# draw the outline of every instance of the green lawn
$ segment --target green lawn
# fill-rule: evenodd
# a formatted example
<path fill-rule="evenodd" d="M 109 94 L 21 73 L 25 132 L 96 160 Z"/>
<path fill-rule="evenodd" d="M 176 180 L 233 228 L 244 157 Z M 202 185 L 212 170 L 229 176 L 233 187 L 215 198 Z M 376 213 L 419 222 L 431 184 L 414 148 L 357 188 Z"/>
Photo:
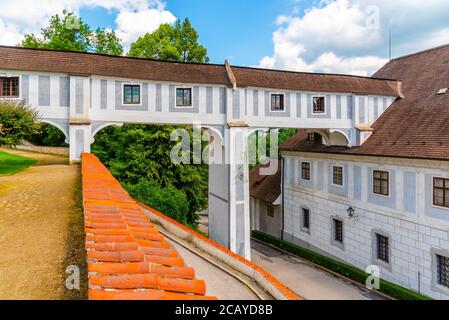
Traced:
<path fill-rule="evenodd" d="M 5 175 L 9 175 L 17 173 L 35 164 L 37 161 L 33 159 L 25 157 L 12 154 L 6 152 L 0 151 L 0 176 Z"/>

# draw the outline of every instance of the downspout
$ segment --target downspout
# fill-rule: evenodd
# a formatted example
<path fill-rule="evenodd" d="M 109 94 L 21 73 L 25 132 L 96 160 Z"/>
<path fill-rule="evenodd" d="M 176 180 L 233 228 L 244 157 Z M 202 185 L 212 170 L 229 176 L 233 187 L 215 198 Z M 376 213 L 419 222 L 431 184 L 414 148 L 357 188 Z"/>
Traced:
<path fill-rule="evenodd" d="M 281 154 L 281 199 L 281 240 L 284 240 L 284 230 L 285 228 L 284 223 L 285 219 L 284 221 L 285 196 L 285 183 L 284 179 L 285 159 L 284 159 Z"/>

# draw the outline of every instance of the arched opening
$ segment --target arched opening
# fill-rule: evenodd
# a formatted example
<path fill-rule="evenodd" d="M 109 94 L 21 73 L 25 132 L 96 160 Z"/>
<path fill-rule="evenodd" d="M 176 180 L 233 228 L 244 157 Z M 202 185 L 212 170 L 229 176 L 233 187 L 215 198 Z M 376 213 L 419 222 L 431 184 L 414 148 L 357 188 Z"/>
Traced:
<path fill-rule="evenodd" d="M 177 163 L 172 160 L 172 153 L 179 141 L 172 141 L 173 131 L 185 132 L 188 138 L 192 138 L 194 129 L 183 126 L 128 124 L 120 125 L 116 123 L 93 124 L 91 152 L 100 159 L 134 199 L 142 202 L 193 229 L 204 231 L 199 228 L 200 213 L 208 209 L 208 184 L 209 166 L 205 163 L 196 163 L 193 154 L 193 146 L 191 142 L 188 147 L 189 163 Z M 209 139 L 220 146 L 221 142 L 221 136 L 217 130 L 211 128 Z"/>
<path fill-rule="evenodd" d="M 66 128 L 61 125 L 51 121 L 46 120 L 42 120 L 40 129 L 38 133 L 31 136 L 27 138 L 28 142 L 36 146 L 43 147 L 68 148 L 68 133 Z"/>

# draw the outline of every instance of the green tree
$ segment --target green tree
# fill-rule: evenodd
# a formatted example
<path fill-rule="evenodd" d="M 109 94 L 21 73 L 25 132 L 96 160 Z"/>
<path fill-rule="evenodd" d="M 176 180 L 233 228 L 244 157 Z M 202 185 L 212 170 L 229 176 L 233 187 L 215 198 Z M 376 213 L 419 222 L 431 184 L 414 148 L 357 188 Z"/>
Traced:
<path fill-rule="evenodd" d="M 65 142 L 66 138 L 63 132 L 54 126 L 46 123 L 43 123 L 40 128 L 38 132 L 27 138 L 27 140 L 35 145 L 41 146 L 58 147 L 67 147 L 67 144 Z"/>
<path fill-rule="evenodd" d="M 186 193 L 171 186 L 163 188 L 153 180 L 143 179 L 136 184 L 122 184 L 133 198 L 146 204 L 185 225 L 196 228 L 196 221 L 188 220 L 185 213 L 189 210 Z"/>
<path fill-rule="evenodd" d="M 128 55 L 132 57 L 145 58 L 182 62 L 203 63 L 208 63 L 209 59 L 206 48 L 198 43 L 199 36 L 197 32 L 191 24 L 187 17 L 183 22 L 178 20 L 175 25 L 163 24 L 157 30 L 152 33 L 148 33 L 141 37 L 131 45 Z"/>
<path fill-rule="evenodd" d="M 142 180 L 152 181 L 164 188 L 172 187 L 185 193 L 188 204 L 187 210 L 183 212 L 184 218 L 179 220 L 181 223 L 184 219 L 191 226 L 196 226 L 198 218 L 197 213 L 207 207 L 208 197 L 208 165 L 176 165 L 171 161 L 170 152 L 177 143 L 170 140 L 172 131 L 178 127 L 166 126 L 125 125 L 119 128 L 109 127 L 104 129 L 96 135 L 95 142 L 92 146 L 92 151 L 110 170 L 113 175 L 128 188 L 133 185 L 142 184 Z M 144 199 L 151 199 L 151 195 L 144 196 L 141 192 L 140 197 Z M 153 204 L 142 201 L 149 205 Z M 142 191 L 147 189 L 138 189 Z"/>
<path fill-rule="evenodd" d="M 123 48 L 114 32 L 104 29 L 99 29 L 92 31 L 91 27 L 73 13 L 64 11 L 62 16 L 57 14 L 50 18 L 49 26 L 41 29 L 41 34 L 37 36 L 33 34 L 26 34 L 20 46 L 28 48 L 35 48 L 84 52 L 89 52 L 114 55 L 119 55 L 123 54 Z"/>
<path fill-rule="evenodd" d="M 38 132 L 40 125 L 38 121 L 38 114 L 32 109 L 26 106 L 14 104 L 6 102 L 0 102 L 0 146 L 4 146 L 13 147 L 19 144 L 27 137 Z"/>

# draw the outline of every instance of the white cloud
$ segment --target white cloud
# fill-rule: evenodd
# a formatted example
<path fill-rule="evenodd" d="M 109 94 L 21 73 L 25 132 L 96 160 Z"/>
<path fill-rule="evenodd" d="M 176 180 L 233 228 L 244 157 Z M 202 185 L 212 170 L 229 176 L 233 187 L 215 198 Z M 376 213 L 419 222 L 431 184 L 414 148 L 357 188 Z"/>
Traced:
<path fill-rule="evenodd" d="M 61 12 L 65 9 L 76 12 L 81 8 L 86 7 L 101 7 L 111 11 L 113 9 L 118 11 L 116 22 L 117 26 L 117 33 L 123 40 L 126 47 L 140 35 L 146 32 L 153 32 L 161 23 L 173 23 L 176 19 L 174 15 L 166 9 L 165 3 L 160 0 L 60 0 L 56 1 L 52 0 L 40 0 L 38 4 L 33 0 L 16 0 L 14 1 L 2 1 L 0 13 L 0 44 L 7 45 L 17 45 L 22 39 L 24 34 L 29 33 L 39 33 L 40 29 L 48 24 L 49 18 L 53 15 Z"/>
<path fill-rule="evenodd" d="M 447 18 L 447 0 L 428 0 L 425 4 L 419 0 L 323 0 L 313 7 L 303 10 L 303 15 L 279 16 L 275 22 L 280 26 L 273 34 L 274 51 L 272 56 L 262 58 L 259 65 L 263 67 L 286 69 L 301 71 L 311 71 L 345 73 L 363 75 L 370 75 L 385 63 L 388 52 L 388 31 L 391 25 L 394 42 L 393 53 L 398 54 L 408 53 L 449 42 L 449 38 Z M 295 7 L 302 6 L 302 2 L 296 2 Z"/>

